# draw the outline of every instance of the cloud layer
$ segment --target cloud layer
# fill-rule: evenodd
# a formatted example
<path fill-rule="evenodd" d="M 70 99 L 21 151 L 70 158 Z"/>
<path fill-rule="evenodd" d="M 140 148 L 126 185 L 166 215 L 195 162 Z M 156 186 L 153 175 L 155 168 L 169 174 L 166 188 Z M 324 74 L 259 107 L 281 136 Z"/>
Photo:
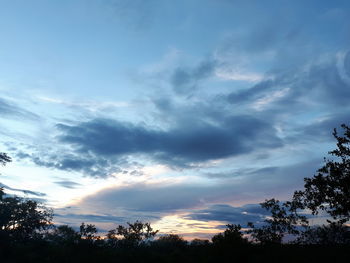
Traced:
<path fill-rule="evenodd" d="M 163 161 L 171 164 L 183 166 L 215 159 L 225 158 L 231 156 L 250 152 L 255 149 L 281 147 L 282 141 L 275 135 L 276 131 L 266 122 L 250 116 L 233 116 L 215 125 L 208 123 L 200 123 L 189 126 L 183 126 L 180 124 L 175 128 L 168 130 L 157 130 L 142 126 L 137 126 L 112 120 L 96 119 L 88 122 L 80 123 L 75 126 L 70 126 L 61 124 L 57 127 L 63 132 L 59 139 L 60 142 L 70 144 L 76 147 L 76 151 L 80 153 L 91 152 L 98 156 L 120 156 L 132 154 L 149 154 L 159 161 Z"/>

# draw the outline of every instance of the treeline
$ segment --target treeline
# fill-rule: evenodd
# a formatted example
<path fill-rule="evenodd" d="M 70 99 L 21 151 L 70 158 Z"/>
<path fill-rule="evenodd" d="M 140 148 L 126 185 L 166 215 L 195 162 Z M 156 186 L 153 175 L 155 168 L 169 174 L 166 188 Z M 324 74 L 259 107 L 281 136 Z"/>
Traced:
<path fill-rule="evenodd" d="M 325 247 L 324 242 L 320 243 L 311 238 L 309 243 L 296 242 L 292 244 L 272 242 L 257 242 L 254 230 L 265 231 L 265 228 L 251 229 L 247 231 L 243 231 L 240 225 L 228 224 L 225 231 L 213 236 L 212 240 L 195 239 L 191 241 L 186 241 L 180 236 L 172 234 L 160 235 L 150 224 L 137 221 L 133 223 L 129 223 L 125 226 L 120 225 L 103 236 L 98 235 L 98 230 L 94 225 L 82 223 L 77 231 L 68 225 L 56 226 L 52 224 L 52 211 L 33 201 L 5 195 L 3 191 L 0 191 L 0 230 L 0 262 L 8 263 L 27 262 L 225 262 L 229 261 L 246 262 L 259 262 L 263 261 L 276 262 L 305 262 L 324 261 L 342 262 L 343 255 L 348 255 L 349 243 L 343 242 L 345 235 L 332 229 L 326 229 L 327 236 L 332 233 L 342 237 L 342 243 L 337 239 L 331 238 Z M 265 237 L 270 233 L 273 238 L 277 233 L 271 232 L 266 232 Z M 250 239 L 245 235 L 250 232 Z M 345 234 L 350 232 L 344 228 Z M 325 229 L 325 227 L 312 229 Z"/>
<path fill-rule="evenodd" d="M 224 232 L 214 235 L 210 241 L 197 239 L 188 242 L 178 235 L 159 235 L 158 230 L 154 230 L 149 223 L 145 223 L 138 221 L 110 230 L 105 236 L 99 236 L 96 226 L 82 223 L 78 231 L 66 225 L 56 226 L 52 224 L 53 211 L 34 201 L 8 195 L 0 188 L 0 255 L 1 262 L 133 262 L 147 262 L 151 261 L 160 262 L 210 262 L 225 261 L 233 259 L 245 262 L 267 260 L 271 262 L 303 262 L 332 260 L 341 262 L 341 256 L 346 255 L 350 246 L 350 231 L 348 223 L 350 218 L 350 128 L 342 124 L 343 134 L 339 135 L 335 128 L 333 134 L 337 142 L 337 148 L 329 153 L 333 157 L 325 160 L 324 166 L 318 170 L 317 174 L 310 178 L 305 178 L 304 189 L 295 192 L 289 201 L 284 202 L 274 199 L 267 200 L 260 205 L 270 212 L 270 216 L 266 218 L 263 225 L 258 227 L 251 222 L 247 222 L 247 228 L 242 229 L 241 225 L 228 224 Z M 310 225 L 309 216 L 315 216 L 321 212 L 328 217 L 327 221 L 321 225 Z M 4 165 L 12 159 L 4 153 L 0 153 L 0 164 Z"/>

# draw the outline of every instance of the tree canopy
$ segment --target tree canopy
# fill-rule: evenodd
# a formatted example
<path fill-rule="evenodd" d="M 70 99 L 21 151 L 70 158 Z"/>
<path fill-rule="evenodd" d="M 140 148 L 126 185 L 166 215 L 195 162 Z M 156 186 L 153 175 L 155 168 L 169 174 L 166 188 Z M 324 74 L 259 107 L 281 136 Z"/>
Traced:
<path fill-rule="evenodd" d="M 339 135 L 335 128 L 333 132 L 333 135 L 337 141 L 337 148 L 329 153 L 333 158 L 331 159 L 324 159 L 325 163 L 323 167 L 318 170 L 318 173 L 311 178 L 305 178 L 304 190 L 294 192 L 293 200 L 295 206 L 304 209 L 310 209 L 313 214 L 318 214 L 320 210 L 327 212 L 335 222 L 342 224 L 350 219 L 350 128 L 344 124 L 340 126 L 343 128 L 343 136 Z"/>
<path fill-rule="evenodd" d="M 294 192 L 291 201 L 283 202 L 274 199 L 266 200 L 261 206 L 271 212 L 271 216 L 265 220 L 265 225 L 259 228 L 255 228 L 253 223 L 249 223 L 250 228 L 249 232 L 255 240 L 261 243 L 281 243 L 285 234 L 290 234 L 298 237 L 297 242 L 306 243 L 317 243 L 321 244 L 332 243 L 350 243 L 350 230 L 345 224 L 350 218 L 350 128 L 346 125 L 342 123 L 343 135 L 339 135 L 336 129 L 332 133 L 337 142 L 337 148 L 329 153 L 332 158 L 328 159 L 324 159 L 325 164 L 317 172 L 317 174 L 310 178 L 304 178 L 304 189 Z M 310 226 L 306 216 L 299 213 L 305 210 L 311 211 L 312 215 L 316 215 L 321 211 L 326 212 L 330 217 L 327 219 L 328 225 L 314 226 Z M 301 232 L 301 227 L 305 228 Z"/>
<path fill-rule="evenodd" d="M 11 242 L 19 241 L 23 241 L 40 238 L 42 234 L 42 231 L 50 227 L 53 215 L 51 210 L 39 203 L 35 201 L 15 196 L 7 195 L 1 187 L 0 190 L 0 240 L 11 240 Z M 12 160 L 6 153 L 0 153 L 0 163 L 4 165 Z"/>

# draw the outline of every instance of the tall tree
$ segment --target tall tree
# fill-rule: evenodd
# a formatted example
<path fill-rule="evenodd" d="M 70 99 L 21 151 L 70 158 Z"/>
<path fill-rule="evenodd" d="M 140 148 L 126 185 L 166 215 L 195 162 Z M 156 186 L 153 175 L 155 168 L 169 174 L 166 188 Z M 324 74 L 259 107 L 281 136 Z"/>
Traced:
<path fill-rule="evenodd" d="M 331 159 L 324 159 L 325 165 L 318 170 L 317 174 L 310 178 L 304 178 L 304 189 L 299 191 L 295 191 L 292 200 L 287 202 L 282 203 L 275 199 L 267 200 L 260 205 L 271 212 L 271 216 L 265 220 L 265 225 L 260 228 L 255 228 L 252 223 L 248 224 L 251 228 L 250 233 L 255 240 L 261 243 L 281 243 L 285 234 L 300 235 L 296 242 L 307 243 L 349 243 L 350 239 L 349 228 L 344 223 L 350 220 L 350 128 L 342 123 L 343 135 L 339 135 L 335 128 L 333 132 L 333 135 L 337 141 L 337 148 L 329 153 L 332 157 Z M 331 220 L 327 220 L 329 225 L 317 226 L 309 226 L 307 218 L 300 215 L 299 211 L 309 209 L 313 215 L 317 215 L 320 211 L 324 211 L 329 214 Z M 302 232 L 298 226 L 306 227 Z"/>
<path fill-rule="evenodd" d="M 296 210 L 293 206 L 292 202 L 281 202 L 273 198 L 262 203 L 260 205 L 271 213 L 271 216 L 270 216 L 264 220 L 265 224 L 261 228 L 256 228 L 252 222 L 248 222 L 248 226 L 252 229 L 248 230 L 253 240 L 262 244 L 278 244 L 282 243 L 283 239 L 286 234 L 296 235 L 300 233 L 298 229 L 300 225 L 304 227 L 308 226 L 308 222 L 305 216 L 299 215 Z"/>
<path fill-rule="evenodd" d="M 328 213 L 332 218 L 334 223 L 342 224 L 350 219 L 350 128 L 346 125 L 342 123 L 343 135 L 339 135 L 335 128 L 333 132 L 333 135 L 337 141 L 337 148 L 329 153 L 333 158 L 331 159 L 324 159 L 325 163 L 323 167 L 318 170 L 318 173 L 311 178 L 305 178 L 304 190 L 294 192 L 292 204 L 293 203 L 295 208 L 310 209 L 313 215 L 318 214 L 320 210 Z"/>

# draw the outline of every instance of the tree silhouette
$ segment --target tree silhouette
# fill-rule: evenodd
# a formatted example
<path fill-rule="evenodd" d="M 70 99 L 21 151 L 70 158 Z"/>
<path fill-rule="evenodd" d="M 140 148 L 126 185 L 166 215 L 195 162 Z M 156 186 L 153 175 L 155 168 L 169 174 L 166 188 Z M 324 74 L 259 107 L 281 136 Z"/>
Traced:
<path fill-rule="evenodd" d="M 11 157 L 9 157 L 6 153 L 0 152 L 0 164 L 4 166 L 7 163 L 12 161 Z"/>
<path fill-rule="evenodd" d="M 315 226 L 309 228 L 305 231 L 301 233 L 300 237 L 296 241 L 296 243 L 303 244 L 319 244 L 323 245 L 346 244 L 350 244 L 350 228 L 347 226 L 338 222 L 332 222 L 327 225 Z"/>
<path fill-rule="evenodd" d="M 333 135 L 337 141 L 337 148 L 329 153 L 329 154 L 336 158 L 333 159 L 324 159 L 325 165 L 317 171 L 319 172 L 311 178 L 305 178 L 304 190 L 295 192 L 293 198 L 294 206 L 303 209 L 310 209 L 313 215 L 319 214 L 319 210 L 326 211 L 331 216 L 335 222 L 342 224 L 350 219 L 350 138 L 350 128 L 344 124 L 340 125 L 344 130 L 343 136 L 339 136 L 337 130 L 334 129 Z"/>
<path fill-rule="evenodd" d="M 32 200 L 28 200 L 19 197 L 5 196 L 4 190 L 0 190 L 0 236 L 9 238 L 13 241 L 23 241 L 42 237 L 42 231 L 49 228 L 51 225 L 52 215 L 52 211 L 44 206 Z"/>
<path fill-rule="evenodd" d="M 209 244 L 209 240 L 205 239 L 200 239 L 197 238 L 193 239 L 190 243 L 190 245 L 195 247 L 202 246 L 208 246 Z"/>
<path fill-rule="evenodd" d="M 13 196 L 6 195 L 2 188 L 0 188 L 0 236 L 1 240 L 23 241 L 40 238 L 42 237 L 42 231 L 50 227 L 52 218 L 52 211 L 44 206 L 35 201 Z M 5 153 L 0 153 L 0 165 L 6 165 L 6 163 L 11 162 L 11 158 Z"/>
<path fill-rule="evenodd" d="M 97 229 L 94 224 L 86 224 L 86 226 L 84 222 L 83 222 L 80 227 L 80 234 L 81 238 L 88 240 L 92 240 L 98 238 L 96 237 Z"/>
<path fill-rule="evenodd" d="M 174 234 L 168 234 L 166 235 L 160 236 L 156 242 L 157 244 L 158 245 L 170 248 L 175 248 L 175 247 L 179 248 L 183 247 L 187 245 L 187 241 L 182 238 L 181 236 Z"/>
<path fill-rule="evenodd" d="M 127 227 L 120 225 L 115 229 L 109 231 L 107 235 L 108 240 L 109 239 L 110 243 L 114 243 L 118 240 L 118 236 L 124 237 L 123 238 L 122 242 L 118 242 L 124 245 L 135 246 L 140 244 L 145 241 L 147 241 L 153 238 L 158 232 L 158 230 L 154 231 L 150 224 L 151 223 L 144 223 L 140 221 L 135 221 L 137 222 L 131 223 L 127 222 L 128 226 Z"/>
<path fill-rule="evenodd" d="M 56 244 L 61 245 L 68 245 L 77 244 L 79 241 L 81 237 L 79 233 L 77 232 L 71 227 L 67 225 L 62 225 L 54 228 L 52 232 L 47 235 L 47 240 Z"/>
<path fill-rule="evenodd" d="M 251 229 L 246 232 L 250 233 L 253 240 L 262 244 L 279 244 L 283 242 L 283 238 L 286 234 L 290 234 L 295 235 L 299 234 L 298 226 L 308 227 L 308 222 L 305 216 L 299 215 L 292 205 L 292 202 L 287 202 L 281 203 L 280 201 L 273 198 L 262 203 L 260 205 L 271 213 L 271 216 L 264 220 L 265 224 L 261 228 L 256 228 L 252 222 L 249 222 L 248 225 Z"/>
<path fill-rule="evenodd" d="M 344 135 L 340 137 L 334 128 L 333 135 L 337 141 L 337 148 L 329 153 L 334 159 L 324 159 L 325 165 L 317 171 L 319 172 L 311 178 L 305 178 L 304 190 L 295 191 L 292 200 L 283 203 L 274 199 L 267 200 L 260 205 L 271 212 L 271 216 L 265 220 L 265 225 L 257 229 L 251 222 L 247 225 L 252 228 L 248 231 L 255 241 L 262 243 L 281 243 L 285 234 L 300 235 L 296 241 L 302 243 L 317 243 L 321 244 L 336 243 L 350 243 L 350 235 L 349 228 L 343 224 L 350 219 L 350 128 L 344 124 L 340 125 L 344 130 Z M 317 215 L 320 210 L 328 213 L 334 221 L 328 220 L 329 225 L 309 227 L 307 217 L 301 216 L 298 211 L 309 209 L 313 215 Z M 299 225 L 305 227 L 303 231 L 300 231 Z"/>
<path fill-rule="evenodd" d="M 222 233 L 217 234 L 212 237 L 212 241 L 214 245 L 218 246 L 222 246 L 239 245 L 246 244 L 248 243 L 247 239 L 243 237 L 243 235 L 241 231 L 241 225 L 229 224 L 228 223 L 226 230 Z"/>

